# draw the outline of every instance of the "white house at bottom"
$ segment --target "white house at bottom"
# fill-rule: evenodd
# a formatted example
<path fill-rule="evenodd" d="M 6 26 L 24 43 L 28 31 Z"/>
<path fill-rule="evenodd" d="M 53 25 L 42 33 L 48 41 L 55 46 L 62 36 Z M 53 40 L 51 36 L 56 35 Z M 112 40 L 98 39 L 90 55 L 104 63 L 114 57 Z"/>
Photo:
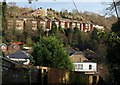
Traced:
<path fill-rule="evenodd" d="M 81 62 L 77 63 L 74 63 L 75 67 L 75 71 L 84 72 L 97 72 L 97 63 L 91 62 Z"/>

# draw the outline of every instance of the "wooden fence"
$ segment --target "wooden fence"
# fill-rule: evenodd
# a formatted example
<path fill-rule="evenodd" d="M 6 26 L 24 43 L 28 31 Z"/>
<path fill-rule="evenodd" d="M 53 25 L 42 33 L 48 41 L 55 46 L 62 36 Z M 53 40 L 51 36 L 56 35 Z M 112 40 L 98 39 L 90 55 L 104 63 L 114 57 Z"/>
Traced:
<path fill-rule="evenodd" d="M 74 84 L 85 85 L 98 85 L 99 79 L 100 78 L 99 75 L 96 75 L 86 74 L 83 72 L 79 72 L 71 71 L 64 69 L 60 69 L 48 67 L 34 66 L 26 66 L 20 65 L 16 63 L 9 60 L 3 59 L 3 63 L 2 68 L 3 68 L 2 75 L 2 85 L 8 85 L 13 84 L 17 85 L 21 84 L 28 85 L 35 85 L 33 84 L 42 85 L 49 85 L 64 84 L 68 85 L 71 84 L 76 85 Z"/>

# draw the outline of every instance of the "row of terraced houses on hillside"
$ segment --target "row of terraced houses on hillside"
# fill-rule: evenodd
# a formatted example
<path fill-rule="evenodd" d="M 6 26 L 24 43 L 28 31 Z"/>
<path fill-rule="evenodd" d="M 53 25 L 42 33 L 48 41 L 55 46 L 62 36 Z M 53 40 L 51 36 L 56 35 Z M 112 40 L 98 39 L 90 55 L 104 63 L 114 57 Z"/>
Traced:
<path fill-rule="evenodd" d="M 86 22 L 81 19 L 82 20 L 75 20 L 62 18 L 54 17 L 48 17 L 47 14 L 46 10 L 41 9 L 35 10 L 30 12 L 24 13 L 21 15 L 17 16 L 15 20 L 11 19 L 8 20 L 8 29 L 12 29 L 14 25 L 17 30 L 22 30 L 22 31 L 26 29 L 24 28 L 28 28 L 33 30 L 37 30 L 38 26 L 42 28 L 44 31 L 49 30 L 53 29 L 52 28 L 52 23 L 54 22 L 57 26 L 58 27 L 65 28 L 63 29 L 71 28 L 72 28 L 72 29 L 76 27 L 82 31 L 86 32 L 91 31 L 93 30 L 94 26 L 94 24 L 90 22 Z"/>

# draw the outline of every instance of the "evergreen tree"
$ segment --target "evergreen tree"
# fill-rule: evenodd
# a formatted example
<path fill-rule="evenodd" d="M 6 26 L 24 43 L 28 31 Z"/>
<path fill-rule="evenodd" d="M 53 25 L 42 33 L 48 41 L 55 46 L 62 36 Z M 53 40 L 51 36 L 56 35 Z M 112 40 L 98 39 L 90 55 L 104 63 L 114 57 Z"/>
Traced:
<path fill-rule="evenodd" d="M 63 47 L 63 45 L 56 37 L 52 36 L 47 36 L 49 37 L 44 37 L 38 42 L 33 46 L 33 50 L 32 54 L 34 58 L 35 62 L 35 65 L 44 66 L 59 68 L 63 68 L 72 70 L 73 66 L 71 61 L 70 60 L 68 55 Z"/>
<path fill-rule="evenodd" d="M 52 22 L 52 27 L 51 31 L 50 31 L 52 35 L 56 35 L 58 31 L 58 30 L 57 26 L 55 22 Z"/>
<path fill-rule="evenodd" d="M 113 32 L 111 32 L 107 40 L 107 57 L 106 57 L 108 65 L 109 65 L 109 72 L 111 76 L 110 77 L 110 81 L 112 81 L 112 84 L 117 85 L 119 85 L 120 84 L 119 80 L 120 80 L 119 74 L 120 76 L 120 38 L 119 33 L 114 30 L 114 32 L 113 29 L 117 29 L 118 30 L 120 26 L 119 22 L 120 24 L 120 21 L 119 21 L 115 23 L 117 24 L 115 25 L 113 25 L 112 30 Z"/>

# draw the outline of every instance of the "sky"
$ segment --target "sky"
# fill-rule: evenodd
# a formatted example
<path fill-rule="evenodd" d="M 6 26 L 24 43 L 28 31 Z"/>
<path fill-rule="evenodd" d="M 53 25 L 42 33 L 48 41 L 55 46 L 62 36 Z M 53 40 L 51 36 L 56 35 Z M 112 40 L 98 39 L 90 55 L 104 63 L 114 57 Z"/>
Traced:
<path fill-rule="evenodd" d="M 78 10 L 82 12 L 87 11 L 97 13 L 103 15 L 105 14 L 105 8 L 108 6 L 102 3 L 104 2 L 108 3 L 113 0 L 39 0 L 36 2 L 35 0 L 30 4 L 29 5 L 28 0 L 7 0 L 7 2 L 15 1 L 17 6 L 24 7 L 30 7 L 34 9 L 36 9 L 42 7 L 44 9 L 51 8 L 57 11 L 61 11 L 63 9 L 67 9 L 69 12 L 73 10 L 74 9 L 76 9 L 73 3 L 73 1 L 74 1 L 76 5 Z"/>

